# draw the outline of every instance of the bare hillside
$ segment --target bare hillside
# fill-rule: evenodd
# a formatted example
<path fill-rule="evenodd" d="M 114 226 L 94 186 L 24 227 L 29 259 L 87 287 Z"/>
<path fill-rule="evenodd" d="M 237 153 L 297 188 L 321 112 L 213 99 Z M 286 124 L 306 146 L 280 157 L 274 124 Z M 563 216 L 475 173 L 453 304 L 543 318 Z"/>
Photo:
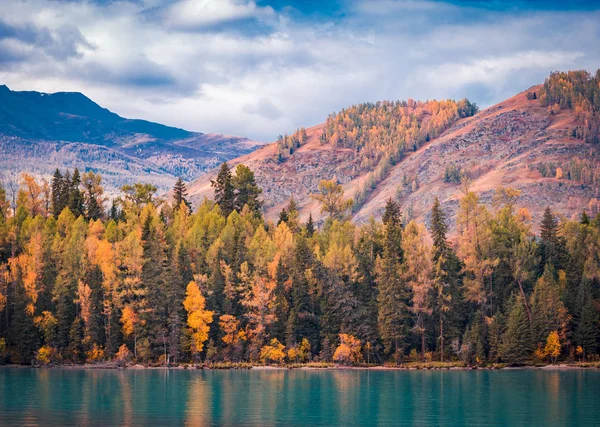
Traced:
<path fill-rule="evenodd" d="M 383 212 L 385 200 L 391 197 L 400 201 L 406 216 L 425 220 L 435 197 L 438 197 L 451 217 L 455 215 L 461 191 L 461 180 L 447 176 L 449 171 L 462 178 L 469 177 L 471 184 L 470 189 L 478 193 L 484 203 L 491 205 L 493 190 L 499 186 L 508 186 L 523 190 L 518 205 L 529 209 L 536 224 L 544 208 L 550 206 L 559 213 L 570 216 L 584 209 L 593 210 L 597 204 L 598 190 L 596 185 L 565 175 L 572 162 L 598 162 L 600 155 L 598 146 L 573 137 L 572 130 L 577 123 L 572 109 L 563 109 L 552 115 L 537 99 L 528 99 L 527 94 L 539 91 L 540 86 L 536 86 L 509 99 L 480 112 L 474 116 L 459 120 L 441 135 L 405 157 L 392 168 L 354 215 L 354 221 L 365 222 L 372 215 L 379 218 Z M 277 157 L 277 145 L 271 144 L 230 162 L 232 166 L 243 162 L 255 171 L 258 183 L 263 189 L 267 217 L 274 218 L 292 195 L 299 203 L 303 219 L 311 212 L 316 219 L 320 217 L 319 207 L 310 198 L 320 180 L 336 178 L 344 186 L 347 196 L 352 197 L 364 184 L 368 174 L 359 167 L 357 153 L 353 150 L 322 143 L 323 125 L 308 129 L 308 141 L 282 162 Z M 195 203 L 213 195 L 209 180 L 215 175 L 211 172 L 191 184 L 190 192 Z"/>

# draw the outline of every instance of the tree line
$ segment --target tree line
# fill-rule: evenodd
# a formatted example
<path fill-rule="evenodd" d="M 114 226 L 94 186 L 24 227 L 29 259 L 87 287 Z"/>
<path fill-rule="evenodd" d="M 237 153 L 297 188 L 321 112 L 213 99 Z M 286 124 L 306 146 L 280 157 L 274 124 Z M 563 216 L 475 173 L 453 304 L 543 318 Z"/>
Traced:
<path fill-rule="evenodd" d="M 216 200 L 205 200 L 192 212 L 184 182 L 179 180 L 169 198 L 158 198 L 155 187 L 147 184 L 126 185 L 108 207 L 99 175 L 57 172 L 46 194 L 34 178 L 25 173 L 14 207 L 0 186 L 0 361 L 16 363 L 75 363 L 111 360 L 175 365 L 187 361 L 273 363 L 337 362 L 350 364 L 419 361 L 459 361 L 466 364 L 523 363 L 527 361 L 586 360 L 597 359 L 600 327 L 600 216 L 591 219 L 584 211 L 577 220 L 559 218 L 547 208 L 536 236 L 529 211 L 518 208 L 519 190 L 498 187 L 492 210 L 480 203 L 477 196 L 465 186 L 451 239 L 448 232 L 450 223 L 439 200 L 434 202 L 428 224 L 405 220 L 399 204 L 388 199 L 382 220 L 356 225 L 349 220 L 351 205 L 338 182 L 324 180 L 314 196 L 328 218 L 318 228 L 311 217 L 303 221 L 292 198 L 275 223 L 263 218 L 260 193 L 252 171 L 242 164 L 232 170 L 224 163 L 212 184 Z"/>

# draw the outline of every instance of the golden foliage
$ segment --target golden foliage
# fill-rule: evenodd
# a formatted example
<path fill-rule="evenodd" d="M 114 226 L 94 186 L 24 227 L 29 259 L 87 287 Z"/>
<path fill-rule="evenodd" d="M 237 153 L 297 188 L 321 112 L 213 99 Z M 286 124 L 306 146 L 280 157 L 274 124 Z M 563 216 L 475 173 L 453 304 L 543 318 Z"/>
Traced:
<path fill-rule="evenodd" d="M 260 352 L 260 359 L 262 363 L 268 363 L 283 364 L 285 357 L 285 346 L 279 342 L 275 337 L 270 342 L 270 344 L 263 347 Z"/>
<path fill-rule="evenodd" d="M 353 336 L 348 334 L 340 334 L 340 345 L 336 349 L 333 356 L 333 360 L 338 363 L 347 364 L 351 365 L 360 363 L 363 359 L 361 349 L 361 341 Z"/>
<path fill-rule="evenodd" d="M 197 354 L 203 350 L 204 343 L 208 338 L 209 326 L 212 322 L 214 312 L 205 309 L 205 299 L 195 281 L 191 281 L 187 286 L 186 297 L 183 302 L 184 307 L 188 314 L 187 325 L 192 329 L 192 351 Z"/>

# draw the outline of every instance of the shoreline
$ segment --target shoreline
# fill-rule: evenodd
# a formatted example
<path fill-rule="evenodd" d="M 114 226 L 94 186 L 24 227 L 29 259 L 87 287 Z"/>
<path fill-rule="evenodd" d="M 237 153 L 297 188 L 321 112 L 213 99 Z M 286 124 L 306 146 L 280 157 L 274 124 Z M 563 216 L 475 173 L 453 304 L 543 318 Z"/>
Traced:
<path fill-rule="evenodd" d="M 259 365 L 239 367 L 235 366 L 227 367 L 214 367 L 203 365 L 156 366 L 147 366 L 138 364 L 126 366 L 119 366 L 109 363 L 102 363 L 98 364 L 62 365 L 37 366 L 12 364 L 0 365 L 0 369 L 53 369 L 76 370 L 161 370 L 169 371 L 188 370 L 212 370 L 216 371 L 223 370 L 245 370 L 268 371 L 291 371 L 295 370 L 314 371 L 435 371 L 515 371 L 524 370 L 558 371 L 577 370 L 600 370 L 600 365 L 594 364 L 587 365 L 583 364 L 562 364 L 534 366 L 530 365 L 516 366 L 448 366 L 444 367 L 434 366 L 346 366 L 342 365 L 326 366 L 281 366 Z"/>

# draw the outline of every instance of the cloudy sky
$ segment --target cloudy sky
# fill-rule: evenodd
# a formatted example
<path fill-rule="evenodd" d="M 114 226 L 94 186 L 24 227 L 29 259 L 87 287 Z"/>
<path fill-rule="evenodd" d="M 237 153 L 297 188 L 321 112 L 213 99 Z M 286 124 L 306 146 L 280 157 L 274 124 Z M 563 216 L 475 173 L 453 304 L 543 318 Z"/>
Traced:
<path fill-rule="evenodd" d="M 600 66 L 600 6 L 597 1 L 489 0 L 453 1 L 375 0 L 0 0 L 0 81 L 14 90 L 81 91 L 98 103 L 126 117 L 147 119 L 196 131 L 241 135 L 264 141 L 274 140 L 278 134 L 322 122 L 327 114 L 354 103 L 390 99 L 470 98 L 484 108 L 542 81 L 551 70 L 582 69 L 594 70 Z"/>

